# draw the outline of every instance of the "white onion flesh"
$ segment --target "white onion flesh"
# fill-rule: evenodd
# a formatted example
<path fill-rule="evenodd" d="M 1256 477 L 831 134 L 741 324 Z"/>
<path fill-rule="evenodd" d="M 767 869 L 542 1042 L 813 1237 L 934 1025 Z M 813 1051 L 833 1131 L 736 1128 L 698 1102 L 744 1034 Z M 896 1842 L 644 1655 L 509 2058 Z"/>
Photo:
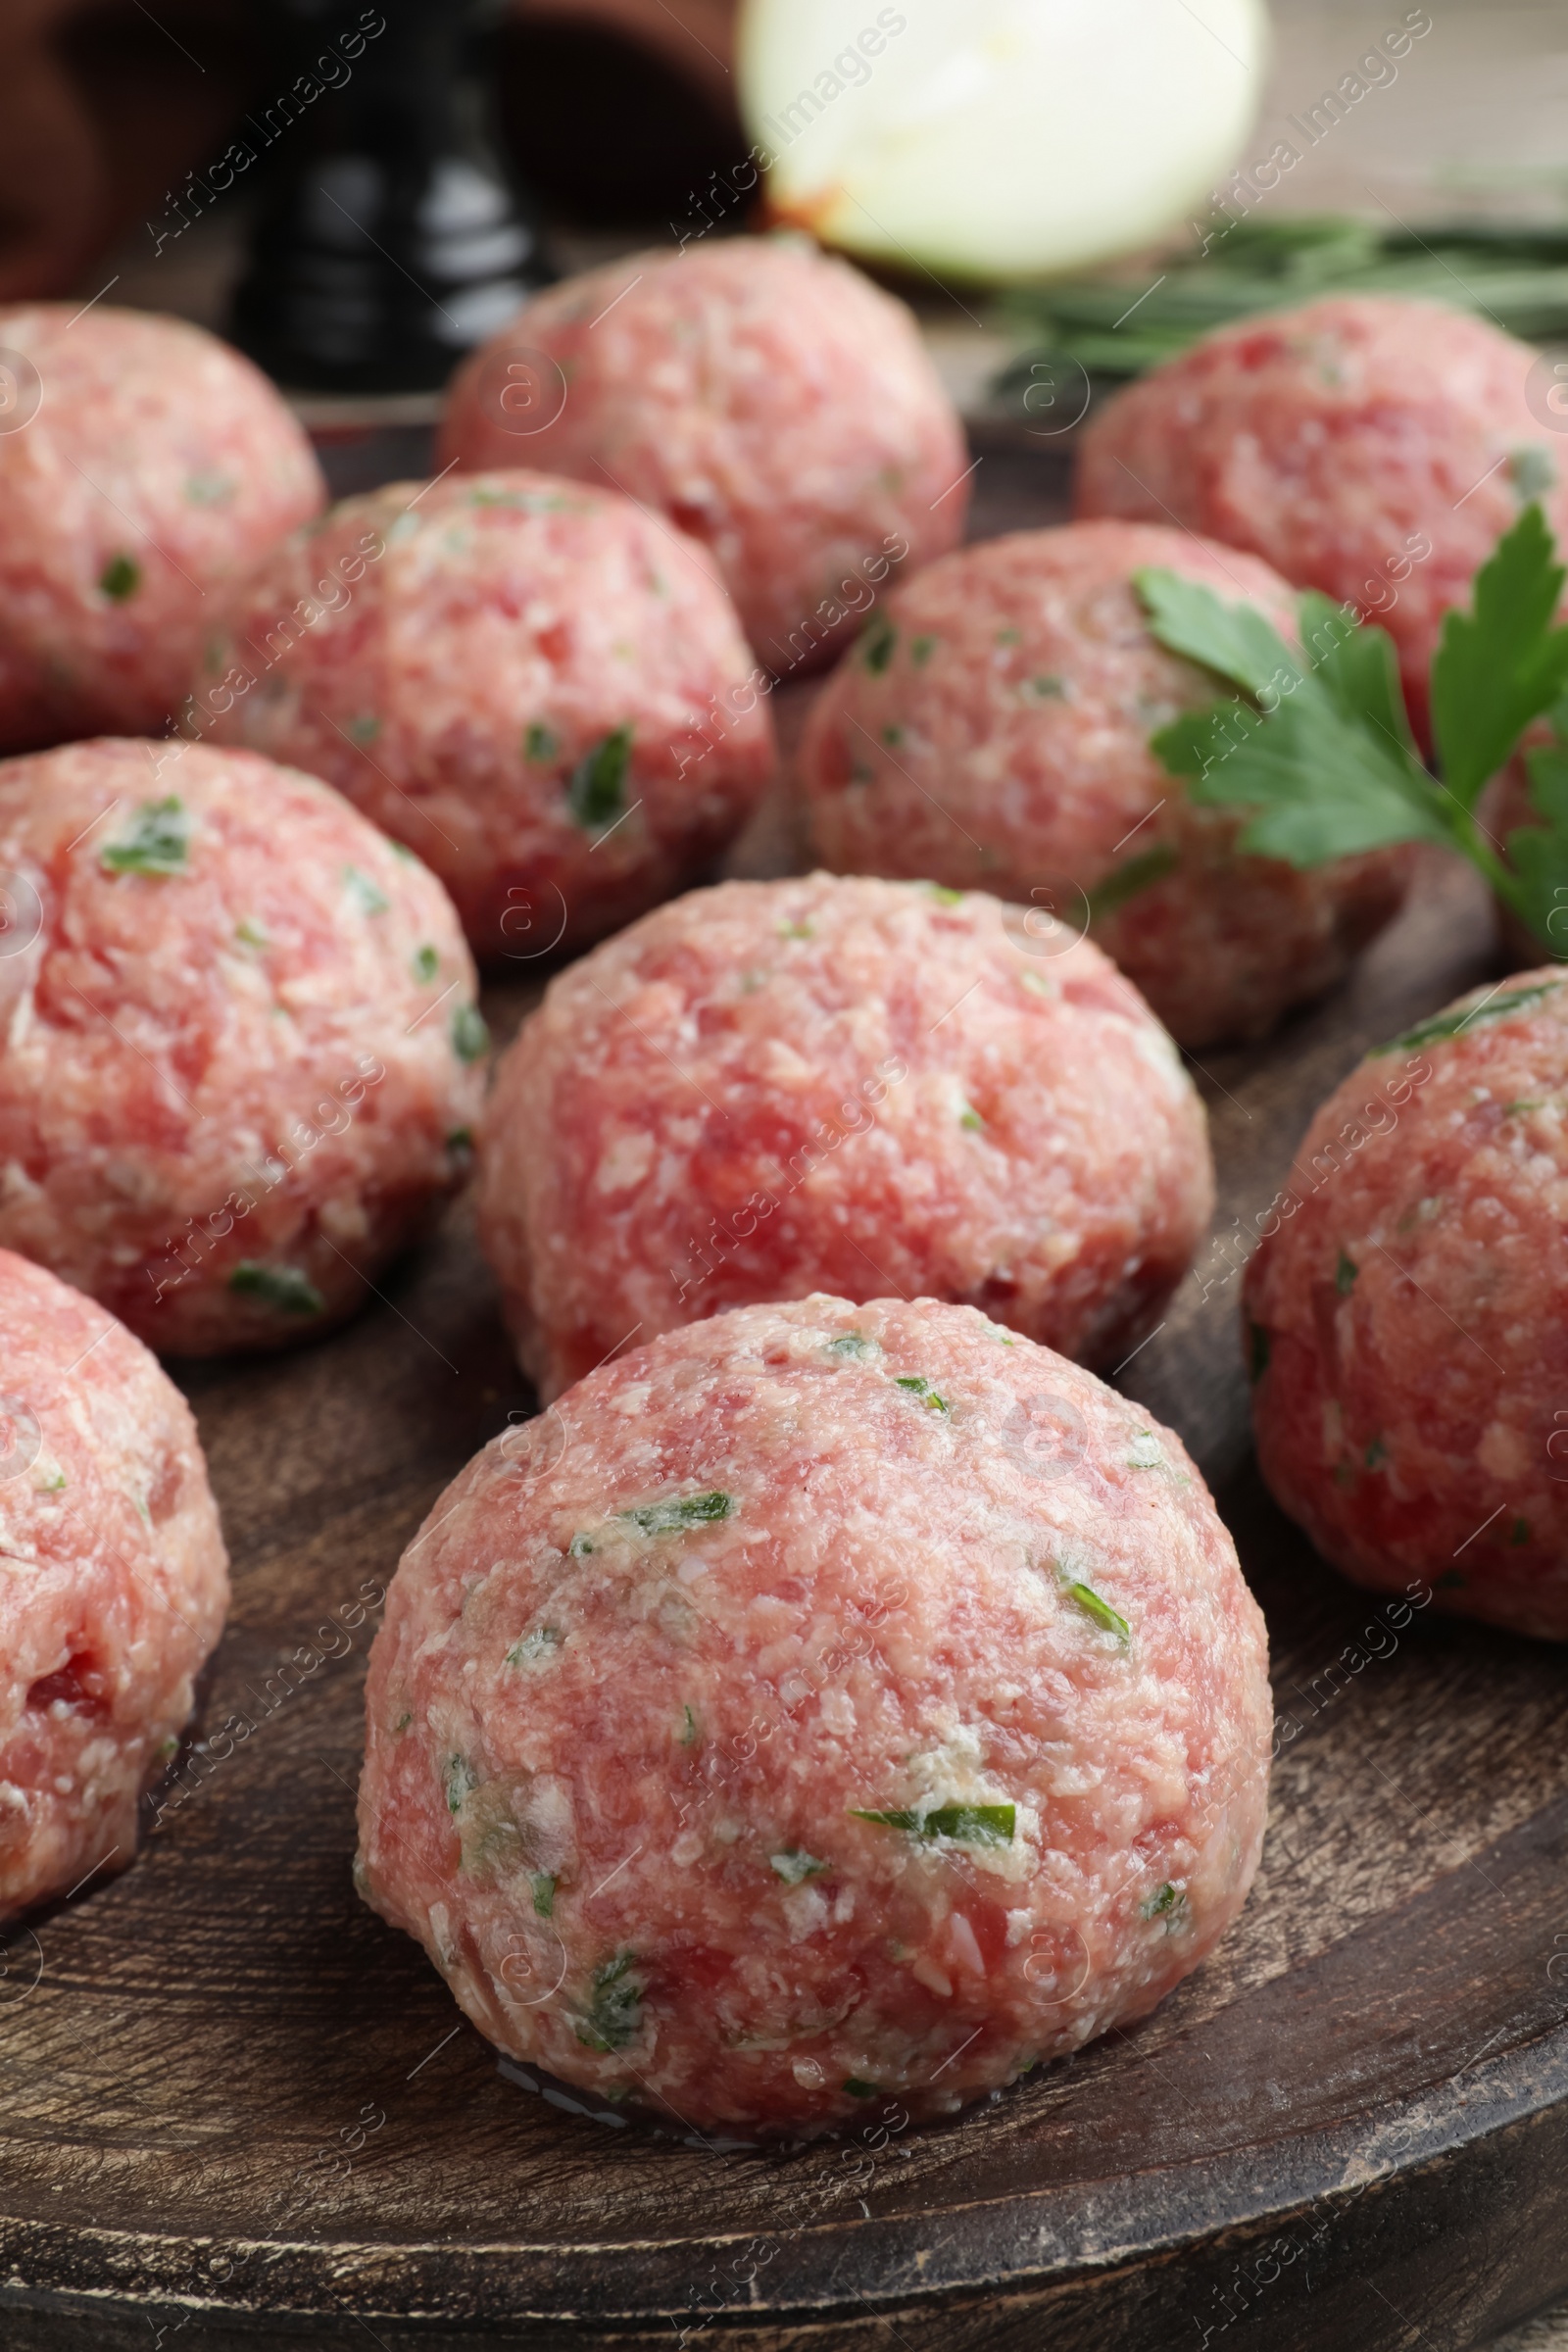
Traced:
<path fill-rule="evenodd" d="M 1148 245 L 1199 209 L 1235 163 L 1259 104 L 1268 47 L 1264 0 L 907 0 L 880 9 L 872 0 L 745 0 L 738 36 L 741 97 L 774 212 L 827 242 L 870 258 L 994 280 L 1026 279 L 1087 268 Z"/>

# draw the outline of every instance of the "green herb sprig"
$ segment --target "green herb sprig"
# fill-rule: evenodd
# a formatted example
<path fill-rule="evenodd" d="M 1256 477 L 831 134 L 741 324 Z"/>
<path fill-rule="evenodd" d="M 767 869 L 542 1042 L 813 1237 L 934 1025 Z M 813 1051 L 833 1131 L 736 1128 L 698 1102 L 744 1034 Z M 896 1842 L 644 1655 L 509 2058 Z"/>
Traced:
<path fill-rule="evenodd" d="M 1393 295 L 1475 311 L 1526 341 L 1568 337 L 1568 235 L 1560 226 L 1470 223 L 1402 231 L 1337 215 L 1264 220 L 1240 218 L 1214 223 L 1200 254 L 1163 260 L 1146 281 L 1117 272 L 1011 293 L 1002 304 L 1003 321 L 1028 346 L 1002 375 L 998 392 L 1028 391 L 1036 357 L 1073 360 L 1097 377 L 1112 381 L 1134 376 L 1174 357 L 1202 335 L 1249 317 L 1339 293 Z"/>
<path fill-rule="evenodd" d="M 1211 671 L 1237 692 L 1157 730 L 1151 748 L 1198 804 L 1250 810 L 1239 847 L 1302 868 L 1400 842 L 1431 841 L 1454 850 L 1478 868 L 1500 899 L 1545 943 L 1557 945 L 1550 919 L 1568 905 L 1568 627 L 1554 624 L 1566 573 L 1542 508 L 1532 503 L 1476 574 L 1470 610 L 1447 612 L 1430 676 L 1436 773 L 1423 764 L 1411 735 L 1389 635 L 1313 591 L 1299 597 L 1299 656 L 1254 608 L 1226 605 L 1209 589 L 1165 570 L 1142 570 L 1134 579 L 1157 642 Z M 1475 813 L 1483 790 L 1533 723 L 1550 712 L 1553 740 L 1525 756 L 1537 824 L 1515 830 L 1500 851 Z"/>
<path fill-rule="evenodd" d="M 926 1810 L 868 1810 L 850 1807 L 853 1816 L 875 1825 L 895 1829 L 923 1839 L 948 1838 L 956 1842 L 991 1845 L 1012 1842 L 1015 1829 L 1015 1806 L 1008 1803 L 976 1805 L 956 1804 Z"/>

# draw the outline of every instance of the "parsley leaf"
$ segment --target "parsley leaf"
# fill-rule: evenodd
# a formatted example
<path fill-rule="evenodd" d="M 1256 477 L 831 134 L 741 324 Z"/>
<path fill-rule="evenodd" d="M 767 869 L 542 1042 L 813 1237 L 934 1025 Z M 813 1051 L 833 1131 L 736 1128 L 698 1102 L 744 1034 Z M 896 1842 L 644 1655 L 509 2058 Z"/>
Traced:
<path fill-rule="evenodd" d="M 229 1275 L 227 1288 L 235 1294 L 253 1297 L 281 1313 L 313 1316 L 324 1312 L 325 1300 L 309 1276 L 297 1267 L 246 1260 L 240 1262 Z"/>
<path fill-rule="evenodd" d="M 1302 634 L 1314 661 L 1305 672 L 1262 613 L 1224 605 L 1212 590 L 1166 571 L 1135 574 L 1155 637 L 1170 650 L 1208 662 L 1249 697 L 1184 714 L 1152 735 L 1152 748 L 1171 773 L 1188 778 L 1191 799 L 1208 806 L 1249 806 L 1256 811 L 1238 838 L 1242 850 L 1303 866 L 1414 838 L 1449 840 L 1433 785 L 1414 757 L 1397 700 L 1389 642 L 1382 631 L 1353 630 L 1325 598 L 1302 599 Z M 1352 635 L 1382 642 L 1350 650 Z"/>
<path fill-rule="evenodd" d="M 565 795 L 570 815 L 583 827 L 601 827 L 624 813 L 625 790 L 634 729 L 629 723 L 615 729 L 585 754 L 572 772 Z"/>
<path fill-rule="evenodd" d="M 873 1824 L 897 1829 L 921 1838 L 945 1838 L 955 1841 L 975 1844 L 1000 1844 L 1012 1842 L 1015 1827 L 1015 1805 L 1009 1803 L 978 1805 L 956 1804 L 932 1809 L 886 1811 L 849 1808 L 853 1816 Z"/>
<path fill-rule="evenodd" d="M 634 1523 L 645 1535 L 654 1536 L 676 1532 L 694 1526 L 726 1519 L 734 1509 L 733 1497 L 725 1492 L 711 1491 L 689 1495 L 669 1498 L 618 1512 L 616 1517 Z"/>
<path fill-rule="evenodd" d="M 1519 887 L 1518 911 L 1556 956 L 1568 946 L 1568 700 L 1552 713 L 1555 741 L 1525 753 L 1531 805 L 1543 823 L 1517 829 L 1509 835 L 1505 848 Z"/>
<path fill-rule="evenodd" d="M 776 1875 L 792 1887 L 814 1876 L 827 1872 L 831 1865 L 799 1848 L 788 1848 L 769 1855 L 769 1864 Z"/>
<path fill-rule="evenodd" d="M 1446 614 L 1429 689 L 1442 783 L 1417 758 L 1387 634 L 1313 592 L 1298 600 L 1304 669 L 1262 615 L 1168 571 L 1145 570 L 1134 575 L 1153 635 L 1167 649 L 1201 663 L 1240 691 L 1231 699 L 1186 712 L 1152 736 L 1152 749 L 1197 803 L 1249 811 L 1237 846 L 1303 868 L 1402 842 L 1435 841 L 1469 858 L 1502 900 L 1555 950 L 1568 942 L 1568 630 L 1553 623 L 1566 573 L 1540 506 L 1530 505 L 1476 575 L 1470 610 Z M 1533 807 L 1543 822 L 1514 832 L 1502 857 L 1473 813 L 1484 786 L 1510 757 L 1524 729 L 1551 710 L 1556 741 L 1526 754 Z"/>
<path fill-rule="evenodd" d="M 1251 606 L 1223 604 L 1213 592 L 1172 571 L 1146 566 L 1133 574 L 1133 583 L 1149 615 L 1152 634 L 1169 650 L 1211 670 L 1254 699 L 1270 688 L 1283 686 L 1286 676 L 1299 676 L 1299 666 L 1264 614 Z"/>
<path fill-rule="evenodd" d="M 450 1034 L 453 1051 L 463 1063 L 470 1063 L 480 1058 L 488 1050 L 490 1041 L 488 1027 L 476 1005 L 466 1004 L 459 1007 L 451 1018 Z"/>
<path fill-rule="evenodd" d="M 122 552 L 115 555 L 106 565 L 98 581 L 100 592 L 113 601 L 121 604 L 133 595 L 141 584 L 142 574 L 140 566 L 129 557 Z"/>
<path fill-rule="evenodd" d="M 584 2045 L 604 2055 L 620 2048 L 639 2031 L 644 1985 L 634 1972 L 637 1956 L 627 1949 L 596 1969 L 591 1980 L 591 1996 L 586 2012 L 575 2023 L 576 2037 Z"/>
<path fill-rule="evenodd" d="M 1131 1629 L 1127 1622 L 1099 1594 L 1086 1583 L 1078 1581 L 1064 1581 L 1063 1589 L 1070 1599 L 1102 1630 L 1112 1634 L 1124 1648 L 1131 1645 Z"/>
<path fill-rule="evenodd" d="M 1555 702 L 1568 682 L 1568 627 L 1552 627 L 1566 575 L 1540 504 L 1531 503 L 1475 576 L 1471 611 L 1446 613 L 1432 672 L 1432 724 L 1446 787 L 1469 810 L 1484 785 L 1508 758 L 1525 727 Z"/>
<path fill-rule="evenodd" d="M 1113 868 L 1087 894 L 1091 919 L 1102 918 L 1115 911 L 1131 898 L 1170 873 L 1178 862 L 1175 850 L 1169 844 L 1160 844 Z"/>
<path fill-rule="evenodd" d="M 1468 997 L 1457 1004 L 1422 1022 L 1383 1046 L 1372 1049 L 1373 1057 L 1396 1051 L 1416 1052 L 1430 1044 L 1446 1042 L 1455 1038 L 1476 1022 L 1499 1019 L 1536 1003 L 1564 984 L 1557 981 L 1546 981 L 1500 993 L 1494 988 L 1473 1003 Z"/>
<path fill-rule="evenodd" d="M 120 840 L 104 846 L 99 862 L 107 871 L 164 876 L 187 871 L 192 827 L 190 813 L 179 800 L 172 796 L 139 806 L 131 830 Z"/>

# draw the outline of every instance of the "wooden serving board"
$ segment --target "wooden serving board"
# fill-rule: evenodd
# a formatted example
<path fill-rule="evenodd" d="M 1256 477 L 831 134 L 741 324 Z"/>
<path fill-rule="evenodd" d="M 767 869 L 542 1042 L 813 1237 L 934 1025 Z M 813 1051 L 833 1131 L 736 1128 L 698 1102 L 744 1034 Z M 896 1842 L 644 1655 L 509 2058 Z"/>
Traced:
<path fill-rule="evenodd" d="M 1234 1305 L 1248 1221 L 1267 1207 L 1312 1107 L 1363 1052 L 1497 967 L 1487 909 L 1465 874 L 1434 866 L 1411 908 L 1337 997 L 1260 1049 L 1204 1059 L 1223 1199 L 1211 1246 L 1122 1383 L 1182 1432 L 1215 1488 L 1270 1624 L 1279 1726 L 1271 1835 L 1250 1906 L 1216 1955 L 1154 2015 L 942 2128 L 863 2131 L 794 2154 L 683 2143 L 637 2123 L 571 2113 L 499 2065 L 417 1950 L 358 1904 L 350 1880 L 363 1677 L 377 1592 L 442 1484 L 530 1397 L 512 1362 L 465 1208 L 333 1338 L 278 1360 L 186 1370 L 234 1558 L 235 1603 L 190 1748 L 135 1866 L 5 1943 L 0 1987 L 0 2343 L 7 2352 L 379 2344 L 388 2352 L 666 2346 L 703 2339 L 768 2352 L 967 2352 L 970 2347 L 1130 2352 L 1473 2345 L 1568 2286 L 1568 1740 L 1563 1653 L 1415 1611 L 1407 1618 L 1332 1575 L 1271 1506 L 1251 1468 Z M 1060 517 L 1063 459 L 992 449 L 979 472 L 980 530 Z M 743 845 L 737 870 L 777 870 L 793 854 L 789 808 L 780 803 Z M 504 1034 L 536 993 L 526 974 L 490 993 Z M 345 444 L 340 478 L 372 461 Z"/>

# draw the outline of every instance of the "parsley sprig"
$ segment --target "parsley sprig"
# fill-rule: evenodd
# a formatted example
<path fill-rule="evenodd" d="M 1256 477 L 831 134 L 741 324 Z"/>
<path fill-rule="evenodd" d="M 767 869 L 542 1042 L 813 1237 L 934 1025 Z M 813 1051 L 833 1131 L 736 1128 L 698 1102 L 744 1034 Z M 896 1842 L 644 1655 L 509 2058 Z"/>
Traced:
<path fill-rule="evenodd" d="M 1540 504 L 1530 505 L 1476 576 L 1470 610 L 1447 612 L 1430 676 L 1436 773 L 1422 763 L 1410 730 L 1390 637 L 1315 591 L 1298 598 L 1299 655 L 1253 607 L 1225 605 L 1211 590 L 1163 569 L 1134 575 L 1155 639 L 1237 688 L 1236 695 L 1180 717 L 1152 736 L 1152 748 L 1198 804 L 1248 809 L 1239 847 L 1302 867 L 1406 841 L 1435 841 L 1466 857 L 1530 929 L 1551 944 L 1550 917 L 1568 902 L 1568 626 L 1554 625 L 1566 574 Z M 1525 754 L 1536 825 L 1515 830 L 1500 851 L 1475 813 L 1483 790 L 1535 721 L 1550 712 L 1552 741 Z"/>

